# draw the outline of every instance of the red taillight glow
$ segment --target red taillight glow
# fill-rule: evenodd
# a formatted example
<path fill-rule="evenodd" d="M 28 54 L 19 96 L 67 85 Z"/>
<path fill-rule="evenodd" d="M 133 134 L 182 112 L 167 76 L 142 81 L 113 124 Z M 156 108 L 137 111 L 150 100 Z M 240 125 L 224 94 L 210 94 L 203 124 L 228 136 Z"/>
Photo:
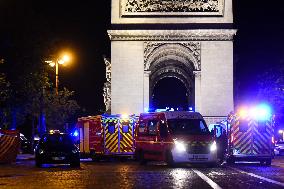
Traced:
<path fill-rule="evenodd" d="M 271 140 L 274 145 L 275 143 L 274 136 L 273 138 L 272 136 Z"/>

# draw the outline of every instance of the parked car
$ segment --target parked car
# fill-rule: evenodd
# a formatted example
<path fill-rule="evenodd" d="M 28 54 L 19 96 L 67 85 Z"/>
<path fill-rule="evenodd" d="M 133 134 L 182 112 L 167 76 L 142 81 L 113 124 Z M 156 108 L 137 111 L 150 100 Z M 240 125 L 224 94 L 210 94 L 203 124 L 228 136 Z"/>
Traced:
<path fill-rule="evenodd" d="M 80 165 L 80 152 L 73 139 L 71 135 L 65 133 L 55 132 L 50 132 L 50 133 L 43 135 L 39 141 L 39 142 L 35 149 L 35 157 L 36 167 L 40 167 L 44 164 L 70 164 L 70 166 L 75 167 L 79 167 Z"/>
<path fill-rule="evenodd" d="M 279 141 L 275 144 L 274 153 L 276 155 L 284 155 L 284 141 Z"/>
<path fill-rule="evenodd" d="M 32 153 L 32 148 L 31 143 L 21 132 L 20 134 L 20 153 Z"/>

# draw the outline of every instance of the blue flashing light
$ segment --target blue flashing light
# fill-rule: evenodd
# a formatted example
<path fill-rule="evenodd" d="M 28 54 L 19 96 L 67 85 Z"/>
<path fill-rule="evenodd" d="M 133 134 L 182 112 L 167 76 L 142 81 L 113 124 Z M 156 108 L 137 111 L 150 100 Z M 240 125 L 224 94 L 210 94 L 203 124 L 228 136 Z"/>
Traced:
<path fill-rule="evenodd" d="M 73 134 L 74 137 L 78 137 L 79 135 L 79 133 L 76 129 Z"/>
<path fill-rule="evenodd" d="M 145 107 L 147 108 L 144 108 L 144 112 L 147 113 L 149 112 L 149 108 Z"/>
<path fill-rule="evenodd" d="M 156 109 L 155 112 L 162 112 L 167 111 L 167 109 Z"/>
<path fill-rule="evenodd" d="M 269 105 L 265 104 L 261 104 L 259 105 L 254 107 L 249 110 L 249 113 L 250 117 L 256 120 L 261 121 L 269 120 L 272 115 L 271 107 Z M 243 111 L 243 115 L 244 113 L 243 117 L 241 113 L 241 115 L 244 119 L 245 112 L 244 114 L 245 111 Z"/>
<path fill-rule="evenodd" d="M 256 114 L 257 112 L 256 119 L 261 121 L 268 120 L 270 119 L 271 115 L 271 110 L 270 106 L 269 106 L 266 104 L 260 104 L 258 107 L 257 105 Z"/>

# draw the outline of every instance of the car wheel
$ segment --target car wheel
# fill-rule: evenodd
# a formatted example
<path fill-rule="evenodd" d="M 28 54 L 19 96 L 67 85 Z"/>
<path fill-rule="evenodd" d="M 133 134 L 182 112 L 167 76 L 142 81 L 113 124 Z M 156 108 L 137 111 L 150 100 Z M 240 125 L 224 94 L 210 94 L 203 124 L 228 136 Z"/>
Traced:
<path fill-rule="evenodd" d="M 36 167 L 42 167 L 42 162 L 41 161 L 36 159 L 35 163 Z"/>
<path fill-rule="evenodd" d="M 71 162 L 70 165 L 72 167 L 80 167 L 80 161 L 74 161 L 76 162 Z"/>
<path fill-rule="evenodd" d="M 267 160 L 266 161 L 266 165 L 269 166 L 271 165 L 272 161 L 273 160 L 269 159 Z"/>
<path fill-rule="evenodd" d="M 139 159 L 140 165 L 144 165 L 148 163 L 147 162 L 144 157 L 144 152 L 141 150 L 139 153 Z"/>
<path fill-rule="evenodd" d="M 228 158 L 227 161 L 228 164 L 235 164 L 235 159 L 231 157 L 232 158 Z"/>

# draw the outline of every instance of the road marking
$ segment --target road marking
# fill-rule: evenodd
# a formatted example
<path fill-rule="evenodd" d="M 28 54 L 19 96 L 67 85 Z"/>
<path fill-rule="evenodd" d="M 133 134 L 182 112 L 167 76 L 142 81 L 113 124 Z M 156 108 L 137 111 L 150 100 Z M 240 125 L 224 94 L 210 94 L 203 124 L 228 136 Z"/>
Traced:
<path fill-rule="evenodd" d="M 258 178 L 265 181 L 275 184 L 279 185 L 284 187 L 284 183 L 280 182 L 267 178 L 261 176 L 251 173 L 240 170 L 236 168 L 230 167 L 230 168 L 234 170 L 242 173 L 245 174 L 249 175 L 253 177 Z"/>
<path fill-rule="evenodd" d="M 211 180 L 211 179 L 201 172 L 195 169 L 192 170 L 201 178 L 206 182 L 214 189 L 222 189 L 218 184 Z"/>

